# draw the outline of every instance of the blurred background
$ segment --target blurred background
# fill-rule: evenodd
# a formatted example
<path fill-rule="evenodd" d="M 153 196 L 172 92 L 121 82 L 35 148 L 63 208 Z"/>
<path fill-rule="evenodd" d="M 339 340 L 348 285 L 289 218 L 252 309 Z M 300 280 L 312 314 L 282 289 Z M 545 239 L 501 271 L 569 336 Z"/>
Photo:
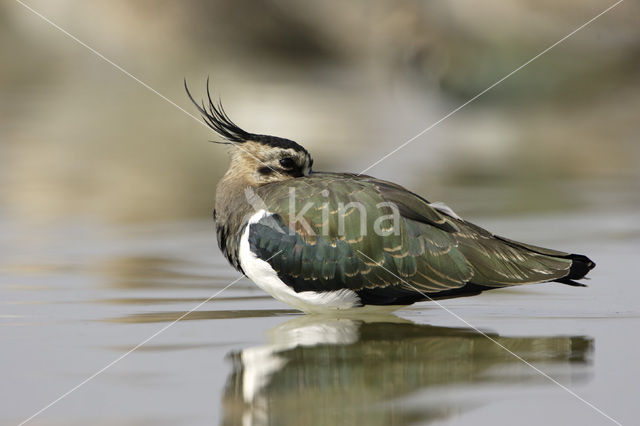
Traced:
<path fill-rule="evenodd" d="M 292 0 L 232 1 L 33 1 L 28 4 L 188 111 L 197 115 L 182 89 L 185 77 L 197 98 L 203 95 L 207 75 L 233 120 L 251 132 L 271 134 L 297 140 L 314 155 L 316 170 L 359 172 L 609 6 L 601 1 L 485 1 L 480 9 L 473 1 L 404 1 L 300 2 Z M 20 221 L 46 223 L 78 219 L 112 222 L 144 222 L 211 217 L 216 182 L 227 168 L 226 149 L 206 142 L 215 134 L 13 1 L 0 4 L 0 48 L 4 57 L 0 73 L 0 214 Z M 624 11 L 614 9 L 366 173 L 401 183 L 431 200 L 445 200 L 460 214 L 504 214 L 581 209 L 631 208 L 640 205 L 640 32 L 638 3 L 625 2 Z"/>
<path fill-rule="evenodd" d="M 211 216 L 216 184 L 229 165 L 225 147 L 207 142 L 218 137 L 187 113 L 198 115 L 182 87 L 185 78 L 197 99 L 204 96 L 207 76 L 232 119 L 248 131 L 286 137 L 302 144 L 314 155 L 316 170 L 360 172 L 613 4 L 603 0 L 590 0 L 434 1 L 159 0 L 28 0 L 28 4 L 167 98 L 163 99 L 13 0 L 0 3 L 0 378 L 0 424 L 17 424 L 129 350 L 138 349 L 35 418 L 34 425 L 133 425 L 270 424 L 335 424 L 338 415 L 348 424 L 520 424 L 612 424 L 607 419 L 491 345 L 448 313 L 424 302 L 375 323 L 324 322 L 299 314 L 266 295 L 230 267 L 217 249 Z M 627 0 L 366 172 L 399 183 L 433 201 L 445 201 L 459 214 L 499 234 L 538 245 L 590 255 L 598 265 L 587 289 L 548 284 L 503 290 L 444 302 L 447 307 L 517 352 L 621 422 L 630 425 L 638 418 L 636 398 L 640 372 L 638 252 L 640 245 L 640 4 Z"/>

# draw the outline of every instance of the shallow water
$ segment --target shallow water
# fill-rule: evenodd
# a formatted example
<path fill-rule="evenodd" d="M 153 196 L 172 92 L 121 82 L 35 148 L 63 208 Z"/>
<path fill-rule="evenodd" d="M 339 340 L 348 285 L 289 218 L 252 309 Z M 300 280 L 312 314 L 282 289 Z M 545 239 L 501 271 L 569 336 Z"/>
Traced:
<path fill-rule="evenodd" d="M 93 424 L 242 424 L 246 425 L 355 424 L 387 425 L 424 424 L 612 424 L 610 420 L 512 355 L 519 356 L 624 425 L 636 422 L 640 348 L 637 337 L 640 324 L 638 251 L 640 230 L 635 212 L 612 215 L 548 215 L 476 221 L 499 233 L 553 247 L 587 253 L 598 263 L 587 288 L 548 284 L 485 293 L 480 296 L 442 302 L 445 307 L 488 335 L 482 336 L 458 318 L 435 304 L 421 303 L 391 315 L 340 319 L 303 315 L 266 296 L 244 278 L 210 301 L 206 300 L 239 276 L 227 265 L 216 248 L 211 223 L 202 221 L 140 226 L 62 223 L 33 226 L 5 219 L 1 245 L 1 364 L 0 423 L 16 425 L 153 335 L 150 340 L 33 419 L 30 424 L 58 425 Z"/>
<path fill-rule="evenodd" d="M 314 2 L 312 9 L 297 2 L 154 2 L 154 8 L 127 1 L 96 2 L 28 0 L 28 4 L 161 94 L 159 98 L 13 1 L 0 3 L 0 50 L 5 52 L 0 82 L 0 425 L 17 425 L 63 395 L 70 393 L 29 421 L 35 425 L 247 425 L 564 424 L 613 424 L 601 411 L 625 424 L 637 424 L 639 382 L 640 174 L 638 52 L 637 4 L 627 1 L 445 120 L 456 109 L 598 12 L 590 2 L 529 4 L 486 2 L 481 13 L 458 2 Z M 385 316 L 337 319 L 303 315 L 268 297 L 245 278 L 216 295 L 239 276 L 218 253 L 211 220 L 183 221 L 210 216 L 215 183 L 229 166 L 223 148 L 206 142 L 216 136 L 165 100 L 198 115 L 182 89 L 185 76 L 196 98 L 203 96 L 206 75 L 234 121 L 252 131 L 295 139 L 312 152 L 318 170 L 359 172 L 393 151 L 393 155 L 366 172 L 401 184 L 433 201 L 444 200 L 462 216 L 513 239 L 589 255 L 598 263 L 587 289 L 550 284 L 490 292 L 476 297 L 442 302 L 450 312 L 428 302 Z M 516 354 L 580 396 L 582 401 L 516 358 Z M 395 149 L 425 129 L 431 129 L 404 149 Z"/>

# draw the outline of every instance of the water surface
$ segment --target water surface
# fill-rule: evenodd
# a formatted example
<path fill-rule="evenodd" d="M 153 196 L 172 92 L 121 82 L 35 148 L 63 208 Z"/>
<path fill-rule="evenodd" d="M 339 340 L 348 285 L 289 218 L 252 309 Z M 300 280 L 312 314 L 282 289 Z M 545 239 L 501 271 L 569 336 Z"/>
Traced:
<path fill-rule="evenodd" d="M 507 348 L 622 423 L 633 424 L 636 417 L 635 397 L 638 387 L 640 346 L 636 337 L 640 319 L 637 257 L 640 235 L 635 213 L 604 216 L 596 214 L 555 214 L 481 221 L 493 231 L 541 244 L 590 254 L 598 264 L 586 289 L 550 284 L 489 292 L 480 296 L 446 301 L 442 304 L 493 339 L 481 335 L 435 304 L 421 303 L 391 315 L 341 319 L 301 314 L 267 296 L 244 278 L 193 312 L 188 312 L 239 276 L 225 262 L 215 246 L 211 224 L 206 221 L 175 222 L 158 225 L 112 225 L 60 223 L 29 227 L 5 219 L 1 266 L 1 335 L 0 367 L 3 379 L 0 414 L 2 424 L 17 424 L 165 326 L 171 326 L 34 419 L 31 424 L 223 424 L 236 425 L 362 424 L 383 425 L 430 424 L 607 424 L 611 421 L 516 358 Z"/>

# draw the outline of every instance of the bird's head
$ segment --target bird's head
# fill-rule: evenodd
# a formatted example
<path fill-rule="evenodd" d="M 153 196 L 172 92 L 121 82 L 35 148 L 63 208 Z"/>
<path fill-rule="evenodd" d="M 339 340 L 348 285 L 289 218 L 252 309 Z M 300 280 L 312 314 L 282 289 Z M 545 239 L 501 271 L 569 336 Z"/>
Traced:
<path fill-rule="evenodd" d="M 185 82 L 185 88 L 189 97 L 198 109 L 207 125 L 226 141 L 218 143 L 229 145 L 231 154 L 231 164 L 225 178 L 234 180 L 238 179 L 251 186 L 255 186 L 310 175 L 313 161 L 305 148 L 293 141 L 278 137 L 248 133 L 235 124 L 227 115 L 219 100 L 217 104 L 212 101 L 207 81 L 207 96 L 208 102 L 200 104 L 194 100 Z"/>

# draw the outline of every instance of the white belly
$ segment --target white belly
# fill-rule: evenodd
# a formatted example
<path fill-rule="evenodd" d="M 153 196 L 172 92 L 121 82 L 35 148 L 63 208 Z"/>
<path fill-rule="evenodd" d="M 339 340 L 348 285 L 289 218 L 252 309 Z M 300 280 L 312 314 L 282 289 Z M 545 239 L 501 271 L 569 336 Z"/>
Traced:
<path fill-rule="evenodd" d="M 271 214 L 264 210 L 260 210 L 250 218 L 241 238 L 239 250 L 239 257 L 241 266 L 246 276 L 252 280 L 255 284 L 275 298 L 297 309 L 310 313 L 319 313 L 347 309 L 360 306 L 360 300 L 356 293 L 349 289 L 345 289 L 323 292 L 308 291 L 297 292 L 280 280 L 275 270 L 265 261 L 259 258 L 250 250 L 249 237 L 250 225 Z"/>

